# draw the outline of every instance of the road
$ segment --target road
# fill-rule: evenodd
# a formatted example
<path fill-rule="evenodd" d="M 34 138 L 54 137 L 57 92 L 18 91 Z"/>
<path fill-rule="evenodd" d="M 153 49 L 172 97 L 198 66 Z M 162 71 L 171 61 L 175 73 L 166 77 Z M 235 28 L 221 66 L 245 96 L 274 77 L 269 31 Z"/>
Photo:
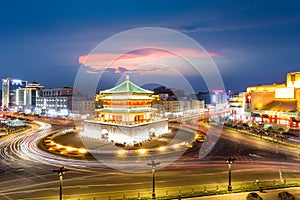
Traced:
<path fill-rule="evenodd" d="M 27 131 L 21 134 L 11 135 L 0 140 L 1 170 L 0 199 L 54 199 L 58 198 L 58 176 L 51 171 L 63 165 L 71 170 L 64 175 L 64 199 L 77 199 L 85 194 L 103 199 L 108 199 L 108 195 L 122 195 L 124 191 L 130 191 L 134 195 L 142 194 L 146 192 L 151 192 L 152 182 L 152 177 L 150 172 L 144 173 L 125 173 L 109 168 L 102 164 L 96 161 L 88 161 L 68 158 L 44 152 L 37 147 L 37 142 L 43 137 L 53 132 L 67 128 L 66 125 L 57 125 L 52 127 L 48 124 L 40 122 L 40 127 L 34 126 L 32 130 Z M 229 130 L 224 129 L 217 143 L 209 154 L 202 159 L 198 159 L 198 152 L 192 149 L 171 165 L 157 171 L 157 190 L 158 194 L 164 194 L 174 192 L 187 192 L 194 189 L 203 190 L 204 188 L 208 190 L 226 188 L 228 174 L 225 158 L 229 156 L 237 157 L 237 159 L 232 168 L 232 175 L 233 187 L 237 187 L 243 184 L 249 184 L 257 180 L 261 182 L 268 180 L 281 181 L 295 179 L 299 179 L 300 174 L 300 170 L 299 150 L 290 147 L 278 145 L 267 141 L 261 140 Z M 184 126 L 189 127 L 197 127 L 199 122 L 192 120 L 185 122 Z"/>

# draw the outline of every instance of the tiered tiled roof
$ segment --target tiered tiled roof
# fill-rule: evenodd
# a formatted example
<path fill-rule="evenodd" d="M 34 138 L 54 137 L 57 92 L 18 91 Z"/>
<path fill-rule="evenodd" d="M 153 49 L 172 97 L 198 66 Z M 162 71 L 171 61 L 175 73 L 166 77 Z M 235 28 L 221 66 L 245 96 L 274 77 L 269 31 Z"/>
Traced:
<path fill-rule="evenodd" d="M 147 90 L 140 87 L 131 82 L 129 78 L 129 75 L 126 75 L 126 80 L 122 83 L 121 84 L 114 87 L 113 88 L 102 91 L 101 92 L 101 93 L 105 94 L 109 94 L 126 93 L 136 93 L 149 94 L 153 94 L 153 91 Z"/>

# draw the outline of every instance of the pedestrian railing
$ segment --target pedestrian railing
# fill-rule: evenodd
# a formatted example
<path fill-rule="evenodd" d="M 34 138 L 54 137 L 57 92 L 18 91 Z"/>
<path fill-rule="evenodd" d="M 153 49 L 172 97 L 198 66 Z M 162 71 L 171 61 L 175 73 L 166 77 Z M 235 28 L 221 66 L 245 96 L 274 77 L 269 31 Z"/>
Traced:
<path fill-rule="evenodd" d="M 185 186 L 163 187 L 161 188 L 157 187 L 156 192 L 156 199 L 180 199 L 183 197 L 190 197 L 211 195 L 224 194 L 231 193 L 227 191 L 228 185 L 225 183 L 215 183 L 213 184 L 199 185 Z M 106 200 L 145 199 L 151 199 L 152 192 L 152 188 L 149 186 L 149 191 L 141 190 L 140 189 L 123 191 L 115 192 L 105 192 L 89 194 L 81 195 L 77 195 L 67 194 L 68 192 L 66 189 L 64 192 L 64 200 Z M 277 179 L 279 180 L 258 180 L 239 182 L 232 182 L 232 192 L 243 192 L 260 191 L 270 189 L 274 189 L 288 187 L 295 187 L 300 186 L 299 180 L 293 179 L 284 180 Z M 44 198 L 45 200 L 48 198 Z"/>

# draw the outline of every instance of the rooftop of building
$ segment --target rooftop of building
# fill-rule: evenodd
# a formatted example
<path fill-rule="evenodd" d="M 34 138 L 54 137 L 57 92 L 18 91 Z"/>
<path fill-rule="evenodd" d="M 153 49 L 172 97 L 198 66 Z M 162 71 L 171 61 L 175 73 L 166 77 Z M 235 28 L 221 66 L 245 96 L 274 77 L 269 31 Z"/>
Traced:
<path fill-rule="evenodd" d="M 255 91 L 256 92 L 271 91 L 275 91 L 275 89 L 280 88 L 284 88 L 286 87 L 286 83 L 275 83 L 267 85 L 262 85 L 258 84 L 260 85 L 251 86 L 247 87 L 247 92 L 251 92 Z"/>
<path fill-rule="evenodd" d="M 295 112 L 299 111 L 299 108 L 297 108 L 297 100 L 275 100 L 271 102 L 262 107 L 260 110 L 267 110 L 281 112 Z"/>
<path fill-rule="evenodd" d="M 105 90 L 100 92 L 101 93 L 106 94 L 110 94 L 127 93 L 133 93 L 148 94 L 152 94 L 155 92 L 148 90 L 144 89 L 131 82 L 129 78 L 129 75 L 126 75 L 126 78 L 124 82 L 110 89 Z"/>
<path fill-rule="evenodd" d="M 291 74 L 300 74 L 299 70 L 298 72 L 289 72 L 288 75 Z"/>

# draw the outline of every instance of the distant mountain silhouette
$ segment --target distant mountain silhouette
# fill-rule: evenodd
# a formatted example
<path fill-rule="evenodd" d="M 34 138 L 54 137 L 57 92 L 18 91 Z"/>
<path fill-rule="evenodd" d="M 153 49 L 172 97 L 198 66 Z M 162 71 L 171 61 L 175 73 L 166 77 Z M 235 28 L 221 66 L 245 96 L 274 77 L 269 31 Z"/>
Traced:
<path fill-rule="evenodd" d="M 154 89 L 162 86 L 162 85 L 155 83 L 148 83 L 146 84 L 141 86 L 142 88 L 153 91 Z"/>

